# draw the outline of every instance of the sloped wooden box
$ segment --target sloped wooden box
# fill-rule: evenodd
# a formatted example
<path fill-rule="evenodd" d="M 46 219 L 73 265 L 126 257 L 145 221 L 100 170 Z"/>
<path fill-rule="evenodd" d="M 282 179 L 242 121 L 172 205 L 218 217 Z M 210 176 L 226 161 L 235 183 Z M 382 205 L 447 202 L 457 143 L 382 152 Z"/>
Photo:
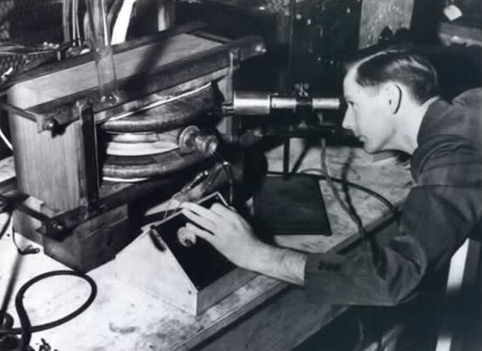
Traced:
<path fill-rule="evenodd" d="M 122 251 L 115 259 L 117 277 L 193 315 L 198 315 L 241 287 L 255 277 L 254 273 L 238 268 L 229 262 L 207 243 L 199 239 L 193 247 L 184 247 L 177 240 L 176 233 L 163 231 L 158 227 L 157 231 L 158 235 L 153 235 L 151 231 L 147 230 Z"/>

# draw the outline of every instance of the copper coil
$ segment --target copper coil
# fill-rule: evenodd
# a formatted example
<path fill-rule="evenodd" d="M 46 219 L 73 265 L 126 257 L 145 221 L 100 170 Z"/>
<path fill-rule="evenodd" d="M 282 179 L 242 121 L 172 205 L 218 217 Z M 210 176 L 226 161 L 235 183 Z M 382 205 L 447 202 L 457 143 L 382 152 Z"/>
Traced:
<path fill-rule="evenodd" d="M 207 158 L 202 152 L 194 152 L 187 154 L 182 154 L 178 149 L 160 154 L 143 156 L 129 157 L 108 155 L 106 158 L 102 168 L 103 177 L 124 179 L 153 178 L 180 171 L 194 165 Z"/>
<path fill-rule="evenodd" d="M 181 98 L 177 99 L 176 97 L 166 100 L 166 102 L 152 108 L 139 111 L 133 114 L 128 114 L 124 116 L 113 117 L 100 125 L 101 130 L 111 133 L 140 133 L 161 132 L 191 124 L 199 119 L 216 106 L 216 98 L 214 89 L 210 86 L 205 86 L 207 88 L 201 89 Z"/>

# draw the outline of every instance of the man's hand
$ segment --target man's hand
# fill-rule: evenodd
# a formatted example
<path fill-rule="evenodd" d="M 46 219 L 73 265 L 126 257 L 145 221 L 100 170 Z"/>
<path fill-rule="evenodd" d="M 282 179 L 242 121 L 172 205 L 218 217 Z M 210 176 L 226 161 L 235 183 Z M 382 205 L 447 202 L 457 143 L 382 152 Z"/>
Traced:
<path fill-rule="evenodd" d="M 197 236 L 207 241 L 222 254 L 236 265 L 243 268 L 251 270 L 256 270 L 253 266 L 253 254 L 259 255 L 266 245 L 255 236 L 251 227 L 238 213 L 218 203 L 213 204 L 210 209 L 205 208 L 199 205 L 192 203 L 182 203 L 182 213 L 195 224 L 187 223 L 185 229 L 191 232 Z"/>
<path fill-rule="evenodd" d="M 255 236 L 249 223 L 245 220 L 235 211 L 217 203 L 212 205 L 210 209 L 191 203 L 183 203 L 181 207 L 184 215 L 195 224 L 187 223 L 185 227 L 179 229 L 183 231 L 188 231 L 207 241 L 223 255 L 237 266 L 292 283 L 300 285 L 304 285 L 304 268 L 306 261 L 306 255 L 291 250 L 274 247 L 264 243 Z"/>

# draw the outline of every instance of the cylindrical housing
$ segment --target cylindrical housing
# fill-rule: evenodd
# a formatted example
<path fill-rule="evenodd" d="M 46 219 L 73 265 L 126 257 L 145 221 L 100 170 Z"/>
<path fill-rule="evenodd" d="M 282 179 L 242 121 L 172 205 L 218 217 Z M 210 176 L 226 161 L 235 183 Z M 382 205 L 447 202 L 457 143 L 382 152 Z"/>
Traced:
<path fill-rule="evenodd" d="M 341 102 L 339 98 L 312 98 L 312 109 L 316 111 L 317 110 L 336 110 L 340 109 L 341 106 Z"/>
<path fill-rule="evenodd" d="M 271 94 L 268 92 L 239 91 L 235 91 L 233 98 L 233 106 L 234 114 L 239 115 L 269 115 L 271 107 Z"/>
<path fill-rule="evenodd" d="M 287 97 L 277 96 L 275 95 L 271 97 L 271 108 L 274 109 L 285 109 L 283 110 L 290 109 L 294 111 L 295 111 L 298 103 L 296 98 L 292 97 Z"/>
<path fill-rule="evenodd" d="M 235 115 L 269 115 L 272 110 L 291 110 L 294 112 L 298 109 L 309 109 L 314 111 L 321 110 L 338 110 L 341 106 L 341 102 L 339 98 L 308 98 L 281 96 L 267 92 L 241 91 L 234 92 L 233 105 L 233 111 Z"/>

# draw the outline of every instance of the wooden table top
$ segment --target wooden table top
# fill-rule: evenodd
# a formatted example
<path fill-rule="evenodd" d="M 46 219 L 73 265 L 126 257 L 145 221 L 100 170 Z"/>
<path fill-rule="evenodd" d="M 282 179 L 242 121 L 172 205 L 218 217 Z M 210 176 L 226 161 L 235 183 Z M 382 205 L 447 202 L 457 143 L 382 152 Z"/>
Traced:
<path fill-rule="evenodd" d="M 199 316 L 192 316 L 116 278 L 114 260 L 88 273 L 98 284 L 98 294 L 93 304 L 83 313 L 71 321 L 53 329 L 33 334 L 31 345 L 38 349 L 42 338 L 59 351 L 66 350 L 124 351 L 139 350 L 188 350 L 204 341 L 286 288 L 286 284 L 264 276 L 257 276 L 247 284 Z M 343 168 L 349 160 L 348 180 L 375 190 L 395 204 L 402 202 L 413 184 L 407 166 L 391 159 L 376 162 L 361 150 L 347 147 L 330 147 L 326 155 L 331 177 L 340 177 Z M 53 277 L 41 282 L 26 293 L 24 302 L 33 325 L 43 324 L 64 316 L 82 304 L 89 294 L 89 287 L 85 282 L 73 277 Z M 10 286 L 13 292 L 8 304 L 8 311 L 14 318 L 18 327 L 18 319 L 14 309 L 14 295 L 21 285 L 38 274 L 66 267 L 41 253 L 35 255 L 19 256 L 13 244 L 10 229 L 0 242 L 0 296 L 4 297 Z M 320 185 L 327 209 L 333 235 L 321 238 L 309 243 L 285 243 L 289 246 L 302 247 L 311 252 L 324 252 L 337 249 L 355 240 L 358 236 L 355 224 L 350 221 L 332 195 L 324 181 Z M 366 193 L 356 190 L 349 190 L 353 203 L 365 225 L 373 224 L 389 212 L 385 205 Z M 320 148 L 311 147 L 300 162 L 300 169 L 320 167 Z M 282 169 L 281 147 L 266 152 L 271 170 L 278 171 Z M 0 161 L 0 180 L 13 176 L 13 164 L 11 159 Z M 292 143 L 292 165 L 302 152 L 303 140 Z M 26 245 L 26 241 L 20 236 L 15 236 L 20 246 Z M 1 223 L 5 223 L 8 215 L 4 212 L 0 217 Z"/>

